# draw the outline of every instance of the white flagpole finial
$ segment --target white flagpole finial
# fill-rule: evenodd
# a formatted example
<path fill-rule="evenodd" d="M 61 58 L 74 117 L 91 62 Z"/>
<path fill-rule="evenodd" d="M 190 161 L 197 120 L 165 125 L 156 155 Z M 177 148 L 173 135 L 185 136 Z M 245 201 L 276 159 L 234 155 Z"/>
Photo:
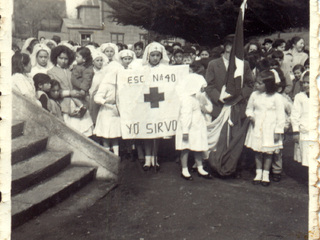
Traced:
<path fill-rule="evenodd" d="M 247 7 L 247 0 L 244 0 L 240 7 L 242 11 L 242 19 L 244 19 L 244 16 L 245 10 Z"/>

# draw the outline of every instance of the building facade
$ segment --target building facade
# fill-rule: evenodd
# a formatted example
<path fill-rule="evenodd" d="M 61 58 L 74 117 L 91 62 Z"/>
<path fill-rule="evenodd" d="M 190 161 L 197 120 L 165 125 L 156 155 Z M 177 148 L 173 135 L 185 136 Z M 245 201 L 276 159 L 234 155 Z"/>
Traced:
<path fill-rule="evenodd" d="M 74 11 L 68 4 L 68 0 L 66 1 L 67 9 L 67 14 L 68 18 L 64 18 L 61 28 L 61 34 L 62 40 L 71 40 L 80 44 L 83 45 L 91 41 L 95 42 L 99 44 L 107 42 L 117 43 L 132 44 L 138 41 L 146 42 L 146 35 L 149 33 L 144 29 L 134 26 L 124 26 L 113 21 L 108 16 L 108 12 L 111 10 L 107 3 L 100 0 L 92 0 L 73 2 L 71 6 L 76 8 L 76 17 Z M 67 37 L 69 39 L 63 39 Z"/>

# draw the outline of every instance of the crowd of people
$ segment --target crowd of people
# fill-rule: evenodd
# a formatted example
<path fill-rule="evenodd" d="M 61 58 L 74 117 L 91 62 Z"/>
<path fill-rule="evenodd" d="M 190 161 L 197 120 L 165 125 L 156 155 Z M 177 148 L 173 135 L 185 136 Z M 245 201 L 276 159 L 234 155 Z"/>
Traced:
<path fill-rule="evenodd" d="M 172 65 L 189 64 L 190 73 L 184 81 L 184 91 L 181 97 L 181 107 L 175 139 L 176 156 L 181 165 L 181 177 L 187 180 L 193 180 L 188 163 L 189 153 L 193 152 L 195 163 L 191 169 L 197 171 L 199 176 L 208 179 L 212 179 L 211 170 L 204 167 L 204 163 L 209 156 L 209 126 L 219 118 L 227 101 L 221 97 L 224 88 L 233 40 L 230 36 L 225 38 L 223 44 L 212 49 L 191 44 L 183 46 L 178 42 L 165 46 L 155 41 L 145 46 L 143 42 L 128 45 L 109 43 L 99 44 L 92 42 L 82 46 L 71 41 L 62 41 L 58 38 L 48 39 L 28 38 L 21 49 L 17 45 L 13 45 L 12 68 L 12 81 L 14 89 L 58 118 L 68 126 L 93 139 L 118 156 L 122 152 L 137 150 L 138 159 L 143 159 L 143 168 L 146 172 L 153 167 L 159 170 L 160 166 L 155 156 L 158 154 L 159 140 L 141 139 L 133 141 L 121 141 L 120 115 L 117 104 L 117 91 L 116 82 L 118 72 L 127 69 L 150 68 Z M 308 152 L 307 145 L 309 138 L 308 112 L 309 92 L 309 61 L 308 52 L 304 50 L 304 38 L 294 37 L 288 41 L 281 39 L 267 39 L 261 44 L 256 41 L 251 41 L 244 47 L 245 57 L 240 109 L 238 112 L 240 120 L 249 119 L 250 123 L 246 133 L 243 152 L 249 149 L 254 150 L 256 171 L 253 183 L 269 186 L 271 177 L 275 181 L 281 181 L 283 144 L 285 136 L 290 136 L 295 140 L 294 160 L 301 162 L 303 166 L 308 166 Z"/>

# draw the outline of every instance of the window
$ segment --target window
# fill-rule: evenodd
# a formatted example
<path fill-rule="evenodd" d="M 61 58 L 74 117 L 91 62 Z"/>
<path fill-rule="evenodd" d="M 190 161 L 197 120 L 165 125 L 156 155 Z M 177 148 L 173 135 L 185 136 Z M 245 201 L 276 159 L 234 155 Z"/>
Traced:
<path fill-rule="evenodd" d="M 111 33 L 111 42 L 117 44 L 115 43 L 120 43 L 124 44 L 124 34 L 122 33 Z"/>
<path fill-rule="evenodd" d="M 91 36 L 91 34 L 89 33 L 81 33 L 81 45 L 83 46 L 92 41 Z"/>

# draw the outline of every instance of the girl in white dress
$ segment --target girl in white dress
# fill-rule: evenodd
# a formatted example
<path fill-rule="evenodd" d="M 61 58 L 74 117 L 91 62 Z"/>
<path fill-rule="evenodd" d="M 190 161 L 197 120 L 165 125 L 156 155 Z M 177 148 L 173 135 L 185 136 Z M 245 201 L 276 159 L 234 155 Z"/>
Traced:
<path fill-rule="evenodd" d="M 309 93 L 309 70 L 303 74 L 302 79 L 302 92 L 298 93 L 295 97 L 293 106 L 291 114 L 291 120 L 295 143 L 294 152 L 294 160 L 301 163 L 304 166 L 309 166 L 308 157 L 308 147 L 310 144 L 310 138 L 309 134 L 311 129 L 310 130 L 309 117 L 309 104 L 310 100 Z"/>
<path fill-rule="evenodd" d="M 29 55 L 28 55 L 24 53 L 16 52 L 12 57 L 12 88 L 31 100 L 39 106 L 41 106 L 41 104 L 37 99 L 36 94 L 36 90 L 34 84 L 33 79 L 29 77 L 29 74 L 31 70 L 31 61 Z"/>
<path fill-rule="evenodd" d="M 42 73 L 47 74 L 47 71 L 51 69 L 53 66 L 53 65 L 50 60 L 50 56 L 51 50 L 44 44 L 36 44 L 33 49 L 33 51 L 30 57 L 32 66 L 31 73 L 30 72 L 31 77 L 33 77 L 38 73 Z"/>
<path fill-rule="evenodd" d="M 165 65 L 169 65 L 169 59 L 168 57 L 164 46 L 157 42 L 153 42 L 148 45 L 147 46 L 144 52 L 142 60 L 142 68 L 152 68 L 161 66 Z M 150 170 L 151 166 L 153 166 L 158 170 L 161 168 L 154 157 L 155 156 L 157 156 L 157 153 L 159 142 L 157 139 L 144 139 L 143 142 L 145 150 L 145 162 L 143 167 L 144 171 L 146 171 Z"/>
<path fill-rule="evenodd" d="M 104 61 L 104 64 L 106 72 L 110 69 L 116 68 L 119 67 L 120 63 L 119 65 L 119 50 L 117 45 L 113 43 L 103 43 L 100 47 L 100 51 L 107 57 L 108 61 Z M 107 66 L 108 68 L 108 69 L 106 68 Z"/>
<path fill-rule="evenodd" d="M 98 112 L 99 112 L 100 106 L 94 102 L 94 97 L 104 76 L 103 72 L 103 68 L 104 62 L 108 62 L 108 59 L 104 54 L 97 50 L 89 48 L 91 52 L 93 61 L 93 67 L 94 75 L 92 80 L 92 84 L 89 90 L 90 101 L 89 110 L 93 122 L 95 125 L 96 121 Z"/>
<path fill-rule="evenodd" d="M 103 141 L 103 146 L 107 148 L 107 150 L 113 149 L 114 154 L 119 155 L 119 139 L 121 136 L 121 130 L 120 117 L 117 105 L 116 104 L 116 86 L 117 74 L 119 70 L 126 69 L 133 59 L 134 57 L 134 52 L 130 50 L 122 50 L 119 54 L 121 63 L 118 68 L 113 68 L 112 71 L 105 75 L 101 83 L 95 96 L 94 95 L 94 100 L 96 103 L 101 105 L 97 118 L 96 125 L 94 130 L 94 134 L 98 137 L 102 137 Z"/>
<path fill-rule="evenodd" d="M 194 152 L 194 156 L 196 163 L 198 172 L 198 176 L 208 179 L 213 177 L 203 169 L 202 160 L 203 153 L 208 150 L 207 124 L 204 116 L 201 111 L 201 103 L 197 97 L 197 94 L 204 91 L 204 87 L 206 86 L 206 82 L 202 75 L 192 73 L 181 83 L 185 86 L 181 89 L 184 89 L 181 98 L 181 105 L 180 112 L 176 134 L 176 150 L 182 150 L 180 159 L 181 159 L 182 170 L 181 177 L 187 180 L 193 180 L 193 179 L 189 172 L 187 162 L 188 164 L 188 156 L 190 151 Z"/>
<path fill-rule="evenodd" d="M 269 186 L 270 182 L 269 177 L 269 173 L 272 161 L 272 155 L 277 151 L 283 147 L 281 136 L 284 132 L 285 120 L 285 112 L 282 97 L 277 91 L 277 87 L 275 81 L 275 77 L 277 73 L 269 70 L 264 70 L 257 76 L 256 87 L 257 91 L 253 92 L 249 99 L 246 111 L 246 115 L 251 121 L 247 134 L 245 142 L 245 146 L 254 150 L 255 151 L 256 175 L 253 181 L 253 184 L 258 184 L 260 183 L 264 186 Z"/>

